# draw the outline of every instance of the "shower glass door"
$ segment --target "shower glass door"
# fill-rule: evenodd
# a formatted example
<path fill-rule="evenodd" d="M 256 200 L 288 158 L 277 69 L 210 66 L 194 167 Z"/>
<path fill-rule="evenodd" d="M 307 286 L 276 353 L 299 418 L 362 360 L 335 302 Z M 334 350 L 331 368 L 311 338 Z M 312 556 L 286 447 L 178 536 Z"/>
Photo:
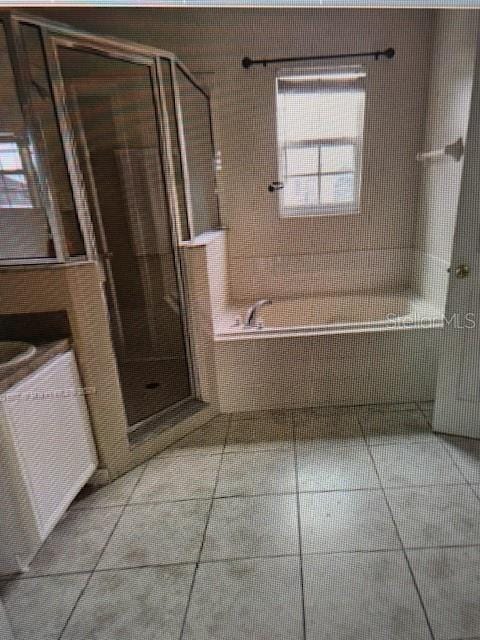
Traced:
<path fill-rule="evenodd" d="M 129 426 L 135 425 L 194 396 L 181 285 L 180 264 L 173 239 L 168 197 L 160 147 L 161 136 L 155 60 L 139 55 L 97 47 L 75 38 L 51 35 L 49 42 L 52 70 L 65 141 L 79 174 L 95 232 L 97 247 L 104 269 L 112 333 Z"/>

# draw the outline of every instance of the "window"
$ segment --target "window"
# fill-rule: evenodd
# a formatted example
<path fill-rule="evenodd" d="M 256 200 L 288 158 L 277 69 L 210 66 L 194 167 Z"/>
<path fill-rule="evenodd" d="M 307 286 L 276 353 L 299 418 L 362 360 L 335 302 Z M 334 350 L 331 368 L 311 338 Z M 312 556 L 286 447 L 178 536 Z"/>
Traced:
<path fill-rule="evenodd" d="M 331 68 L 325 69 L 313 69 L 303 72 L 280 73 L 277 77 L 276 89 L 277 111 L 277 137 L 279 161 L 279 180 L 283 186 L 280 192 L 281 215 L 288 216 L 358 213 L 359 203 L 366 72 L 360 67 Z"/>
<path fill-rule="evenodd" d="M 0 142 L 0 209 L 19 209 L 32 208 L 33 206 L 30 196 L 26 175 L 24 171 L 20 148 L 14 138 L 4 139 Z"/>

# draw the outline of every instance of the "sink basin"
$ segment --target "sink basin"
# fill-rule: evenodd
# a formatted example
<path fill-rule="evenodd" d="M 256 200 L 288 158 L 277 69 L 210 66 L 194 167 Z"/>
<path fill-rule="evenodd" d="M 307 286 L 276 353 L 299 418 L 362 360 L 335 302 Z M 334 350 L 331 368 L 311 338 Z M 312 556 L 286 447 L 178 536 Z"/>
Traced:
<path fill-rule="evenodd" d="M 30 360 L 36 354 L 36 347 L 29 343 L 21 341 L 0 341 L 0 373 L 14 366 Z"/>

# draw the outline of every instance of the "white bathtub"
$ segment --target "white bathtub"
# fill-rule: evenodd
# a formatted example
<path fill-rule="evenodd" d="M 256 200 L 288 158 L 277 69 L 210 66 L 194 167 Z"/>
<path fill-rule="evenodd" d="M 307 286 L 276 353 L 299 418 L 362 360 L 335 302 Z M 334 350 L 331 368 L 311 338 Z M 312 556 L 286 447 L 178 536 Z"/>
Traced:
<path fill-rule="evenodd" d="M 250 328 L 244 327 L 244 319 L 248 304 L 232 306 L 215 318 L 215 341 L 258 339 L 273 337 L 283 337 L 299 335 L 328 335 L 344 333 L 359 333 L 377 331 L 428 328 L 437 328 L 443 326 L 443 316 L 441 312 L 418 297 L 407 294 L 381 294 L 320 297 L 307 297 L 291 299 L 276 300 L 270 305 L 263 307 L 258 311 L 256 320 L 257 326 Z"/>
<path fill-rule="evenodd" d="M 244 329 L 243 320 L 248 304 L 232 306 L 215 316 L 215 366 L 220 407 L 222 412 L 296 408 L 300 407 L 426 401 L 434 398 L 438 355 L 442 336 L 443 317 L 441 313 L 423 301 L 410 295 L 351 296 L 278 300 L 260 310 L 257 317 L 263 324 L 262 328 Z"/>

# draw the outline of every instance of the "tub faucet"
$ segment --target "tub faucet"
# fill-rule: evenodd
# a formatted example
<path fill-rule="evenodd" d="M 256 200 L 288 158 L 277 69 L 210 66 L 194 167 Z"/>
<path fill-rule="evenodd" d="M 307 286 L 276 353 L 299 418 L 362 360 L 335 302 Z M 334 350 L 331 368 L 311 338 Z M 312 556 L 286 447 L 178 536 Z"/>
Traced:
<path fill-rule="evenodd" d="M 244 325 L 245 328 L 254 327 L 257 313 L 260 308 L 267 305 L 271 305 L 272 301 L 269 299 L 261 299 L 253 304 L 247 311 L 245 316 Z"/>

